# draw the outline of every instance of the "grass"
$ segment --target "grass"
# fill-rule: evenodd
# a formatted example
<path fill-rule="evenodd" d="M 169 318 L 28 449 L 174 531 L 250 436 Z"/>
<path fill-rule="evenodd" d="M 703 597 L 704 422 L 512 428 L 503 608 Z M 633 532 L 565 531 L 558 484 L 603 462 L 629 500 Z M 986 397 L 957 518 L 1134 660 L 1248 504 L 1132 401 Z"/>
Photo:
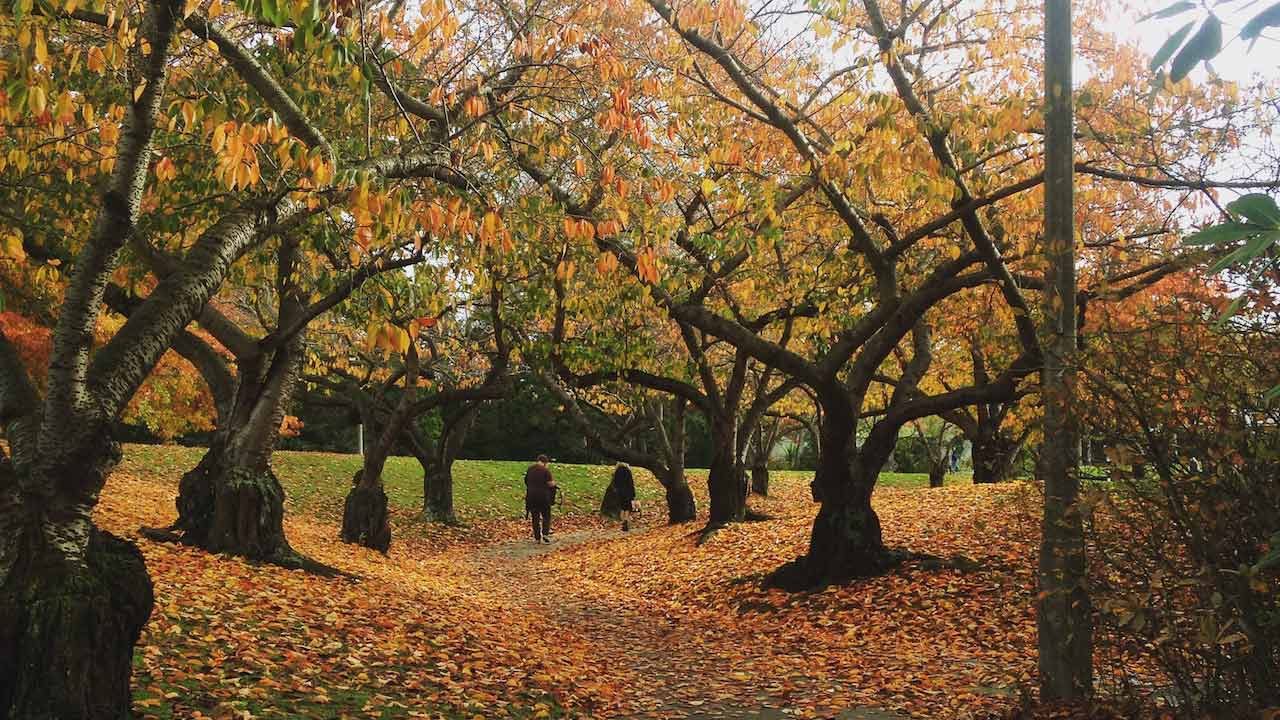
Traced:
<path fill-rule="evenodd" d="M 320 516 L 340 512 L 352 477 L 361 464 L 358 455 L 348 454 L 278 451 L 273 455 L 273 466 L 286 490 L 288 511 L 306 511 Z M 454 465 L 455 507 L 464 521 L 523 517 L 523 477 L 528 461 L 460 460 Z M 612 472 L 612 466 L 553 463 L 552 469 L 564 501 L 559 513 L 592 513 L 597 509 Z M 196 465 L 205 449 L 179 446 L 127 445 L 122 471 L 145 472 L 175 479 Z M 384 470 L 384 483 L 391 505 L 407 510 L 416 510 L 422 503 L 422 471 L 415 458 L 391 457 Z M 662 489 L 647 471 L 636 469 L 638 500 L 647 507 L 659 507 L 663 501 Z M 879 481 L 881 487 L 920 488 L 928 486 L 926 473 L 881 473 Z M 812 471 L 772 470 L 771 483 L 808 483 L 812 478 Z M 690 484 L 705 483 L 707 470 L 689 469 Z M 968 473 L 948 476 L 948 484 L 968 483 Z"/>

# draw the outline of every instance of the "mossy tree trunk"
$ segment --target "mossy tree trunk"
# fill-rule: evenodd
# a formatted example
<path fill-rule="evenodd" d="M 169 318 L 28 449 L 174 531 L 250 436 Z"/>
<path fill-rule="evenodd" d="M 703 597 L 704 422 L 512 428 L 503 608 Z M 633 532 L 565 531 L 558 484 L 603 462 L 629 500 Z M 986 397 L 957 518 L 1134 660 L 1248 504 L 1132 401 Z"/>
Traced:
<path fill-rule="evenodd" d="M 152 585 L 141 554 L 133 544 L 96 528 L 90 519 L 92 500 L 119 458 L 119 447 L 104 436 L 78 446 L 72 455 L 29 464 L 0 456 L 0 717 L 39 720 L 79 719 L 116 720 L 127 716 L 131 703 L 130 681 L 134 646 L 153 606 Z"/>
<path fill-rule="evenodd" d="M 182 541 L 209 551 L 297 567 L 303 561 L 291 548 L 283 532 L 284 490 L 269 464 L 298 375 L 302 354 L 301 335 L 274 352 L 251 355 L 238 360 L 234 401 L 225 421 L 215 432 L 213 440 L 197 467 L 182 476 L 177 500 L 178 518 L 173 527 L 182 533 Z"/>

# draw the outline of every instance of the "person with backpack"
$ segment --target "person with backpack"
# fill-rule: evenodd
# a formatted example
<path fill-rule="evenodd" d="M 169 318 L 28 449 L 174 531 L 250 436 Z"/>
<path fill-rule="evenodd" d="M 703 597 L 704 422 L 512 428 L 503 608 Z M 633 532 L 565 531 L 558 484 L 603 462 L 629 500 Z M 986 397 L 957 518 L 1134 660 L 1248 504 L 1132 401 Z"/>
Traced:
<path fill-rule="evenodd" d="M 634 503 L 636 494 L 633 474 L 629 466 L 625 463 L 619 462 L 616 467 L 611 482 L 614 487 L 614 491 L 619 503 L 623 531 L 628 531 L 634 508 Z"/>
<path fill-rule="evenodd" d="M 546 455 L 539 455 L 536 462 L 527 469 L 525 476 L 526 495 L 525 500 L 526 514 L 531 516 L 534 542 L 550 543 L 551 523 L 551 507 L 554 501 L 557 487 L 548 465 L 550 461 Z"/>

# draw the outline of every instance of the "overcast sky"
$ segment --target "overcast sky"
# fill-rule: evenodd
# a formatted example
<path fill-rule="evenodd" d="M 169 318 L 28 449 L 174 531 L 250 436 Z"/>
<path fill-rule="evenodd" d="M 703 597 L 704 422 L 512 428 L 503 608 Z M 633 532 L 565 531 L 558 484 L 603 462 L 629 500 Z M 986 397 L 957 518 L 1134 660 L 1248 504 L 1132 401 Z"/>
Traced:
<path fill-rule="evenodd" d="M 1214 70 L 1225 79 L 1243 83 L 1255 75 L 1275 80 L 1280 78 L 1280 28 L 1273 28 L 1262 37 L 1250 51 L 1249 44 L 1238 37 L 1241 28 L 1247 20 L 1271 5 L 1274 0 L 1231 0 L 1214 5 L 1213 9 L 1224 23 L 1223 39 L 1224 47 L 1222 52 L 1212 64 Z M 1188 21 L 1206 16 L 1202 7 L 1169 19 L 1151 20 L 1139 23 L 1138 19 L 1147 14 L 1172 5 L 1176 0 L 1131 0 L 1122 4 L 1115 19 L 1118 35 L 1136 40 L 1147 55 L 1154 55 L 1166 39 Z M 1202 66 L 1192 77 L 1196 79 L 1204 79 L 1204 71 Z"/>

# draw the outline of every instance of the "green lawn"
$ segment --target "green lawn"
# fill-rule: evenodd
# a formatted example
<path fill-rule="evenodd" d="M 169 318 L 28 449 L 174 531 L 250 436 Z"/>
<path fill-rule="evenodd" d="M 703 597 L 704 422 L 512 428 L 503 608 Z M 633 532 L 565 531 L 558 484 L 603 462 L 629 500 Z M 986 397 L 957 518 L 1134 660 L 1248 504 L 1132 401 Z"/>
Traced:
<path fill-rule="evenodd" d="M 357 455 L 281 451 L 274 454 L 273 466 L 285 487 L 290 511 L 304 510 L 324 514 L 341 512 L 342 503 L 360 461 Z M 475 520 L 523 516 L 523 474 L 529 462 L 517 461 L 459 460 L 454 466 L 455 506 L 463 520 Z M 557 464 L 551 466 L 564 498 L 563 512 L 594 512 L 609 481 L 613 466 Z M 122 471 L 144 471 L 176 479 L 197 463 L 204 449 L 178 446 L 126 445 Z M 407 509 L 420 508 L 422 493 L 422 471 L 414 458 L 392 457 L 384 470 L 384 481 L 391 504 Z M 651 507 L 662 502 L 662 489 L 647 471 L 637 470 L 637 498 Z M 927 486 L 927 475 L 918 473 L 883 473 L 880 478 L 881 487 L 915 488 Z M 775 471 L 770 475 L 773 483 L 807 483 L 813 478 L 810 471 Z M 690 483 L 705 483 L 706 470 L 689 470 Z M 948 476 L 948 482 L 968 482 L 967 473 Z"/>

